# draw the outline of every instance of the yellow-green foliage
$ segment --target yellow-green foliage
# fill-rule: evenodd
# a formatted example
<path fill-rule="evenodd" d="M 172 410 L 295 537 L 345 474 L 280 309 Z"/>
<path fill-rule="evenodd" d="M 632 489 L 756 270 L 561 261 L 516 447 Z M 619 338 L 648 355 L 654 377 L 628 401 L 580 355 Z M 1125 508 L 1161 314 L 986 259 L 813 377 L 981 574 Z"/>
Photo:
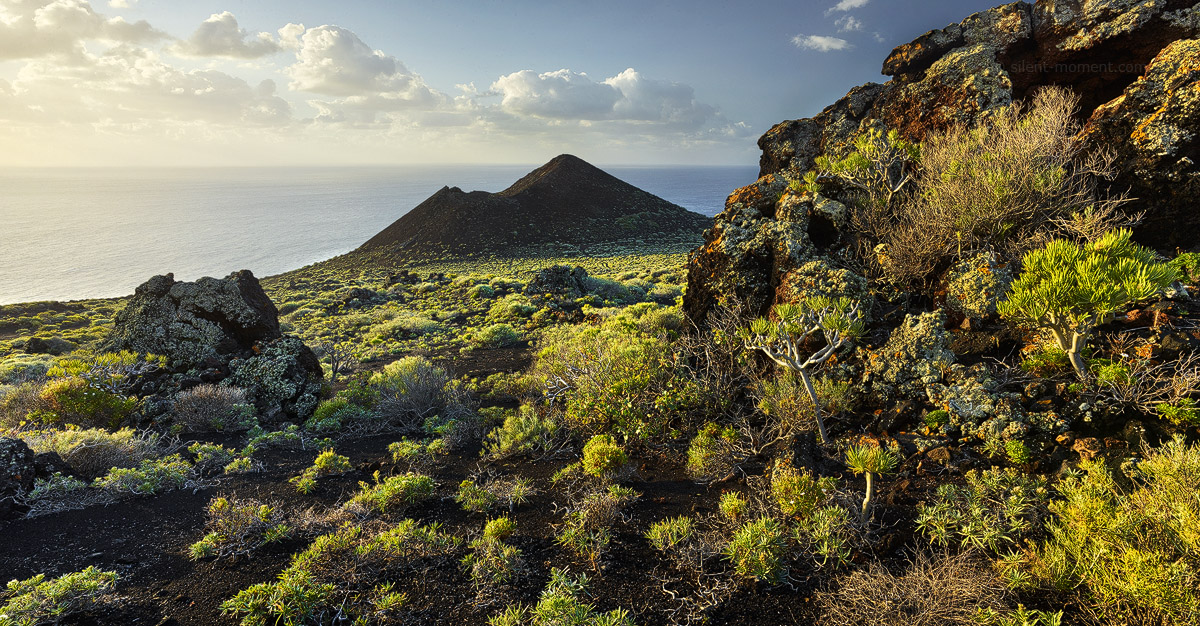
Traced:
<path fill-rule="evenodd" d="M 552 568 L 550 581 L 542 592 L 537 604 L 531 607 L 520 605 L 511 605 L 502 612 L 489 618 L 487 626 L 636 626 L 634 621 L 627 610 L 615 609 L 606 613 L 598 613 L 594 606 L 583 601 L 589 581 L 587 577 L 572 578 L 563 570 Z"/>
<path fill-rule="evenodd" d="M 1118 229 L 1108 233 L 1097 241 L 1079 245 L 1063 239 L 1052 240 L 1044 248 L 1028 252 L 1023 261 L 1023 271 L 1013 283 L 1007 299 L 999 304 L 998 309 L 1002 316 L 1015 322 L 1045 329 L 1051 333 L 1060 348 L 1067 353 L 1078 374 L 1085 378 L 1088 370 L 1081 355 L 1093 328 L 1110 320 L 1115 314 L 1131 304 L 1151 297 L 1174 281 L 1177 272 L 1167 264 L 1157 261 L 1153 252 L 1132 242 L 1130 231 Z"/>
<path fill-rule="evenodd" d="M 207 511 L 208 517 L 206 528 L 209 532 L 204 537 L 189 548 L 189 556 L 195 560 L 211 557 L 223 557 L 249 553 L 261 546 L 288 538 L 291 530 L 284 522 L 284 516 L 278 508 L 252 499 L 243 500 L 218 497 L 210 501 Z"/>
<path fill-rule="evenodd" d="M 83 609 L 98 597 L 111 591 L 119 577 L 113 571 L 102 571 L 94 567 L 89 567 L 81 571 L 68 574 L 48 581 L 42 573 L 24 580 L 11 580 L 0 596 L 5 602 L 0 608 L 0 626 L 30 626 L 58 623 L 66 617 Z"/>
<path fill-rule="evenodd" d="M 74 429 L 39 431 L 25 433 L 21 436 L 35 453 L 55 452 L 76 472 L 90 479 L 104 475 L 111 469 L 134 467 L 144 460 L 156 457 L 161 448 L 158 436 L 153 434 L 140 434 L 128 427 L 115 432 L 99 429 Z"/>
<path fill-rule="evenodd" d="M 782 580 L 784 573 L 783 561 L 786 549 L 786 540 L 783 527 L 778 521 L 772 518 L 760 518 L 742 525 L 724 547 L 724 558 L 732 564 L 734 571 L 737 575 L 768 583 L 776 583 Z"/>
<path fill-rule="evenodd" d="M 316 479 L 320 477 L 348 472 L 352 467 L 348 457 L 336 454 L 333 450 L 327 449 L 318 454 L 313 465 L 307 468 L 298 476 L 294 477 L 288 481 L 296 486 L 298 491 L 307 494 L 316 489 Z"/>
<path fill-rule="evenodd" d="M 552 441 L 558 431 L 557 422 L 539 415 L 536 407 L 526 404 L 521 406 L 517 412 L 510 412 L 505 416 L 503 425 L 491 431 L 484 442 L 484 454 L 494 460 L 539 451 L 545 451 L 549 449 Z"/>
<path fill-rule="evenodd" d="M 374 476 L 376 482 L 373 486 L 364 482 L 359 482 L 361 491 L 345 504 L 346 510 L 363 514 L 374 512 L 381 514 L 390 514 L 410 505 L 426 500 L 432 495 L 435 487 L 433 479 L 426 475 L 413 473 L 389 477 L 381 480 L 377 471 Z"/>
<path fill-rule="evenodd" d="M 732 447 L 739 439 L 737 432 L 730 427 L 721 427 L 714 423 L 710 422 L 703 426 L 692 440 L 688 448 L 686 468 L 691 476 L 699 478 L 716 479 L 724 476 L 733 469 L 733 460 Z"/>
<path fill-rule="evenodd" d="M 623 467 L 628 461 L 628 456 L 612 436 L 605 434 L 600 434 L 592 437 L 585 445 L 583 449 L 582 465 L 585 472 L 597 477 L 611 477 Z"/>
<path fill-rule="evenodd" d="M 560 390 L 565 397 L 565 417 L 569 426 L 589 434 L 615 431 L 631 438 L 655 438 L 666 434 L 673 425 L 720 403 L 707 397 L 703 389 L 676 361 L 669 329 L 662 328 L 663 318 L 653 313 L 658 309 L 653 305 L 609 317 L 602 324 L 550 330 L 544 334 L 535 370 L 553 391 Z"/>
<path fill-rule="evenodd" d="M 806 469 L 797 470 L 790 463 L 776 462 L 771 473 L 771 495 L 785 516 L 807 519 L 819 505 L 827 499 L 827 494 L 836 487 L 836 479 L 829 477 L 815 477 Z"/>
<path fill-rule="evenodd" d="M 1062 499 L 1050 505 L 1055 517 L 1048 525 L 1049 537 L 1026 564 L 1010 562 L 1009 568 L 1029 567 L 1035 581 L 1047 583 L 1059 590 L 1077 593 L 1109 623 L 1166 623 L 1186 626 L 1200 624 L 1200 498 L 1196 495 L 1200 478 L 1200 448 L 1177 439 L 1152 452 L 1132 470 L 1132 484 L 1099 462 L 1082 462 L 1083 473 L 1060 482 L 1057 489 Z M 1026 580 L 1009 575 L 1010 580 Z"/>
<path fill-rule="evenodd" d="M 652 546 L 660 551 L 664 551 L 687 542 L 692 536 L 694 532 L 694 524 L 692 518 L 685 516 L 681 516 L 660 521 L 652 525 L 647 533 L 646 537 Z"/>
<path fill-rule="evenodd" d="M 934 501 L 918 505 L 917 528 L 935 546 L 957 545 L 961 547 L 988 551 L 997 554 L 1040 531 L 1049 498 L 1046 480 L 1040 477 L 1023 475 L 1014 468 L 1001 469 L 993 468 L 981 472 L 974 470 L 967 472 L 965 485 L 960 486 L 950 483 L 939 485 Z"/>
<path fill-rule="evenodd" d="M 156 494 L 164 491 L 183 487 L 191 477 L 193 472 L 192 466 L 177 454 L 159 459 L 144 459 L 136 468 L 120 468 L 114 469 L 104 476 L 95 480 L 94 486 L 119 495 L 129 494 L 142 496 Z"/>
<path fill-rule="evenodd" d="M 127 398 L 95 386 L 82 377 L 70 376 L 52 380 L 44 386 L 39 396 L 46 406 L 46 410 L 38 413 L 40 421 L 57 424 L 71 424 L 115 428 L 123 424 L 133 413 L 137 406 L 137 399 Z"/>
<path fill-rule="evenodd" d="M 264 624 L 327 624 L 344 618 L 361 619 L 365 623 L 388 623 L 397 617 L 391 612 L 404 605 L 404 595 L 388 582 L 410 580 L 416 573 L 416 565 L 423 559 L 443 554 L 461 545 L 461 540 L 442 531 L 439 525 L 419 526 L 410 518 L 375 534 L 366 534 L 361 527 L 346 525 L 334 533 L 320 536 L 304 551 L 295 555 L 277 581 L 252 585 L 221 605 L 223 614 L 241 618 L 242 626 L 260 626 Z"/>

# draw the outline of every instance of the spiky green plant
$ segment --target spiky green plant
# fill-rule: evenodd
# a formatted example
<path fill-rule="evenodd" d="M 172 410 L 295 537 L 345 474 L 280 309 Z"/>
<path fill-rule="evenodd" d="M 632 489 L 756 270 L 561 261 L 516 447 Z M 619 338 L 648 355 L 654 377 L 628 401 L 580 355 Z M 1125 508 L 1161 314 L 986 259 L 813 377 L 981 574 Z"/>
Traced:
<path fill-rule="evenodd" d="M 777 364 L 799 374 L 814 406 L 814 413 L 822 443 L 827 444 L 829 440 L 822 416 L 819 400 L 812 381 L 812 373 L 827 361 L 837 351 L 861 335 L 864 329 L 860 314 L 860 303 L 847 298 L 832 298 L 820 296 L 805 299 L 793 304 L 778 304 L 773 309 L 773 319 L 761 318 L 754 321 L 749 328 L 742 331 L 742 337 L 748 349 L 761 351 Z M 824 343 L 818 349 L 810 350 L 811 340 L 819 336 Z"/>
<path fill-rule="evenodd" d="M 873 479 L 875 475 L 884 475 L 893 472 L 901 461 L 898 454 L 892 451 L 881 447 L 863 444 L 850 447 L 846 452 L 846 462 L 849 469 L 856 474 L 864 474 L 866 479 L 866 491 L 861 510 L 861 520 L 866 521 L 874 493 L 875 488 Z"/>
<path fill-rule="evenodd" d="M 999 304 L 1000 315 L 1020 324 L 1046 329 L 1068 356 L 1079 378 L 1087 377 L 1087 367 L 1083 352 L 1092 331 L 1097 326 L 1112 320 L 1116 314 L 1132 303 L 1147 299 L 1173 282 L 1178 272 L 1166 263 L 1159 262 L 1152 251 L 1133 242 L 1130 231 L 1117 228 L 1095 241 L 1079 245 L 1066 240 L 1053 240 L 1042 249 L 1031 251 L 1024 257 L 1022 274 L 1014 281 L 1007 299 Z"/>

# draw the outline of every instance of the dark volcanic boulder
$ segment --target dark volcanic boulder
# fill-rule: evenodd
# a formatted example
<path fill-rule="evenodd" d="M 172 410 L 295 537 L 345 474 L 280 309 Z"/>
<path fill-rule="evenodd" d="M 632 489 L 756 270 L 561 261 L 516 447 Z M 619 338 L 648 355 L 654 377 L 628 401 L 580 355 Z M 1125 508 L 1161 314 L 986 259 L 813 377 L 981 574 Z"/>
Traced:
<path fill-rule="evenodd" d="M 205 383 L 243 387 L 266 422 L 277 418 L 306 419 L 315 408 L 323 376 L 322 366 L 311 350 L 297 338 L 281 336 L 276 308 L 251 272 L 243 270 L 224 279 L 202 278 L 195 282 L 175 282 L 171 274 L 152 278 L 137 289 L 126 309 L 118 315 L 106 348 L 166 355 L 176 375 L 169 386 L 158 381 L 147 391 L 161 395 L 161 399 L 151 403 L 155 416 L 169 406 L 170 393 Z"/>
<path fill-rule="evenodd" d="M 195 282 L 176 282 L 171 274 L 154 277 L 138 287 L 126 308 L 117 315 L 107 346 L 111 350 L 126 350 L 167 356 L 172 365 L 186 369 L 203 366 L 212 356 L 223 360 L 251 349 L 256 343 L 281 337 L 276 308 L 251 272 L 243 269 L 223 279 L 204 277 Z"/>
<path fill-rule="evenodd" d="M 1141 230 L 1144 236 L 1161 245 L 1188 248 L 1196 244 L 1195 228 L 1186 225 L 1196 225 L 1198 219 L 1197 202 L 1200 197 L 1200 95 L 1200 39 L 1176 41 L 1165 48 L 1149 65 L 1144 76 L 1129 86 L 1121 96 L 1095 110 L 1085 127 L 1084 136 L 1094 145 L 1109 146 L 1115 150 L 1122 165 L 1116 184 L 1119 189 L 1129 188 L 1132 197 L 1153 201 L 1139 203 L 1148 213 Z"/>
<path fill-rule="evenodd" d="M 551 295 L 557 298 L 566 299 L 575 299 L 583 296 L 588 290 L 587 281 L 588 275 L 585 269 L 579 266 L 573 267 L 566 265 L 555 265 L 538 271 L 527 284 L 525 290 L 526 295 Z"/>
<path fill-rule="evenodd" d="M 32 488 L 36 475 L 35 456 L 23 440 L 10 438 L 0 438 L 0 520 L 9 517 L 14 512 L 16 505 L 14 498 L 21 493 L 25 492 Z"/>
<path fill-rule="evenodd" d="M 242 388 L 267 422 L 271 422 L 281 415 L 296 419 L 305 419 L 313 413 L 319 400 L 323 375 L 320 362 L 311 350 L 296 337 L 281 337 L 263 345 L 257 353 L 250 357 L 232 360 L 229 364 L 231 373 L 224 383 Z"/>

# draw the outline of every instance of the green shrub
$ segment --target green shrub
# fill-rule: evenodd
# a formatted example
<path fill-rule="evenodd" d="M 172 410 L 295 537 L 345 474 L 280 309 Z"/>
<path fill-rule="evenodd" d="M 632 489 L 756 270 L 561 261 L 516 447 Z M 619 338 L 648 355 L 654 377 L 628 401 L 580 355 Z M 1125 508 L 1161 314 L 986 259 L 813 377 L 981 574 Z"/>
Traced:
<path fill-rule="evenodd" d="M 1021 440 L 1011 439 L 1004 442 L 1005 454 L 1009 461 L 1016 465 L 1027 465 L 1033 461 L 1033 454 L 1028 445 Z"/>
<path fill-rule="evenodd" d="M 687 451 L 686 469 L 690 475 L 697 478 L 716 479 L 723 477 L 733 469 L 734 459 L 732 447 L 739 439 L 737 432 L 730 427 L 723 428 L 714 423 L 710 422 L 704 425 L 692 440 Z"/>
<path fill-rule="evenodd" d="M 1174 403 L 1160 403 L 1154 408 L 1161 416 L 1175 424 L 1181 426 L 1193 426 L 1200 425 L 1200 407 L 1195 400 L 1188 398 L 1184 398 Z"/>
<path fill-rule="evenodd" d="M 786 547 L 783 527 L 773 518 L 761 518 L 742 525 L 734 534 L 724 548 L 724 558 L 732 564 L 734 571 L 737 575 L 772 584 L 782 581 L 784 573 L 783 563 Z"/>
<path fill-rule="evenodd" d="M 234 461 L 236 454 L 233 450 L 220 445 L 197 442 L 190 445 L 187 449 L 189 453 L 195 456 L 195 466 L 197 471 L 204 472 L 224 468 Z"/>
<path fill-rule="evenodd" d="M 811 516 L 818 506 L 828 498 L 827 493 L 836 488 L 836 479 L 829 477 L 815 477 L 806 469 L 797 470 L 790 463 L 776 462 L 771 471 L 771 495 L 785 516 L 806 519 Z"/>
<path fill-rule="evenodd" d="M 514 580 L 522 566 L 521 550 L 503 542 L 515 531 L 516 525 L 509 517 L 501 517 L 486 523 L 482 536 L 468 544 L 473 551 L 460 561 L 477 587 L 506 584 Z"/>
<path fill-rule="evenodd" d="M 935 430 L 949 423 L 950 418 L 949 411 L 938 409 L 927 413 L 924 417 L 923 420 L 927 427 L 933 430 Z"/>
<path fill-rule="evenodd" d="M 844 507 L 830 505 L 816 509 L 808 517 L 801 520 L 794 530 L 796 545 L 813 554 L 819 561 L 822 566 L 844 567 L 850 563 L 855 536 L 850 514 Z"/>
<path fill-rule="evenodd" d="M 308 494 L 316 489 L 316 479 L 320 477 L 344 473 L 353 470 L 348 457 L 336 454 L 333 450 L 327 449 L 318 454 L 313 465 L 306 469 L 298 476 L 288 480 L 295 486 L 300 493 Z"/>
<path fill-rule="evenodd" d="M 194 468 L 177 454 L 162 458 L 144 460 L 135 468 L 115 468 L 106 475 L 95 480 L 94 486 L 114 494 L 129 494 L 141 496 L 152 495 L 168 490 L 182 488 L 192 477 Z"/>
<path fill-rule="evenodd" d="M 1049 499 L 1046 480 L 1040 477 L 1024 475 L 1012 468 L 1003 469 L 993 468 L 982 472 L 974 470 L 967 472 L 964 486 L 948 483 L 940 485 L 934 502 L 918 504 L 917 530 L 935 546 L 947 546 L 956 544 L 963 548 L 983 550 L 996 554 L 1040 533 Z"/>
<path fill-rule="evenodd" d="M 115 432 L 102 429 L 76 429 L 37 431 L 21 434 L 23 438 L 35 453 L 55 452 L 77 473 L 89 479 L 105 475 L 110 469 L 134 467 L 144 460 L 154 458 L 160 454 L 163 447 L 157 434 L 139 433 L 128 427 Z"/>
<path fill-rule="evenodd" d="M 1061 499 L 1050 505 L 1055 517 L 1047 526 L 1049 537 L 1037 550 L 1037 557 L 1028 563 L 1010 562 L 1009 580 L 1025 580 L 1014 576 L 1010 569 L 1029 567 L 1033 581 L 1042 581 L 1061 591 L 1079 594 L 1084 602 L 1109 622 L 1135 621 L 1192 625 L 1200 623 L 1200 533 L 1200 499 L 1196 498 L 1196 485 L 1200 483 L 1200 447 L 1186 445 L 1179 438 L 1150 453 L 1132 469 L 1133 484 L 1125 487 L 1103 463 L 1081 462 L 1082 473 L 1061 481 L 1057 487 Z"/>
<path fill-rule="evenodd" d="M 727 492 L 722 494 L 719 503 L 719 508 L 723 516 L 731 522 L 739 522 L 744 518 L 748 510 L 748 503 L 744 496 L 736 492 Z"/>
<path fill-rule="evenodd" d="M 194 560 L 213 557 L 225 557 L 251 553 L 259 547 L 286 539 L 292 531 L 285 522 L 285 517 L 278 508 L 253 499 L 240 500 L 217 497 L 210 501 L 207 509 L 206 536 L 189 548 L 189 556 Z"/>
<path fill-rule="evenodd" d="M 488 620 L 488 626 L 635 626 L 635 622 L 626 610 L 618 609 L 605 613 L 597 613 L 593 606 L 582 601 L 589 581 L 585 575 L 574 579 L 564 570 L 553 567 L 550 580 L 536 605 L 532 607 L 513 605 Z"/>
<path fill-rule="evenodd" d="M 584 446 L 582 464 L 585 472 L 596 477 L 607 478 L 614 476 L 620 469 L 628 463 L 628 456 L 611 435 L 601 434 L 592 437 Z"/>
<path fill-rule="evenodd" d="M 1096 241 L 1080 245 L 1060 239 L 1049 242 L 1044 248 L 1027 253 L 1023 261 L 1023 271 L 1013 283 L 1007 299 L 999 304 L 998 310 L 1002 316 L 1013 321 L 1047 330 L 1054 338 L 1059 348 L 1066 352 L 1073 367 L 1080 378 L 1088 377 L 1083 351 L 1094 328 L 1109 321 L 1119 312 L 1132 303 L 1150 298 L 1175 280 L 1175 272 L 1169 265 L 1156 261 L 1152 251 L 1133 242 L 1129 230 L 1114 230 Z"/>
<path fill-rule="evenodd" d="M 42 421 L 60 424 L 76 424 L 82 426 L 117 428 L 127 421 L 133 414 L 138 405 L 136 398 L 127 398 L 93 385 L 85 378 L 72 376 L 53 380 L 47 383 L 40 393 L 40 398 L 46 405 L 48 413 L 43 414 Z"/>
<path fill-rule="evenodd" d="M 353 496 L 343 507 L 348 511 L 364 516 L 372 512 L 382 514 L 389 514 L 397 512 L 409 506 L 429 499 L 433 494 L 435 485 L 433 479 L 427 475 L 411 473 L 381 479 L 377 471 L 374 476 L 376 483 L 372 485 L 360 481 L 360 492 Z"/>
<path fill-rule="evenodd" d="M 675 347 L 665 334 L 650 334 L 643 331 L 635 319 L 618 316 L 605 320 L 600 326 L 549 329 L 544 333 L 534 372 L 546 382 L 548 395 L 555 400 L 565 400 L 565 425 L 584 434 L 610 433 L 623 435 L 626 440 L 654 439 L 669 434 L 672 426 L 688 422 L 693 416 L 714 411 L 722 405 L 722 400 L 710 397 L 689 370 L 681 366 L 687 360 L 681 355 L 676 359 Z"/>
<path fill-rule="evenodd" d="M 556 538 L 557 543 L 579 556 L 587 559 L 594 567 L 598 567 L 600 559 L 610 543 L 612 536 L 609 527 L 621 514 L 622 510 L 635 500 L 639 494 L 628 488 L 611 485 L 607 488 L 587 495 L 570 508 Z"/>
<path fill-rule="evenodd" d="M 558 430 L 557 422 L 539 416 L 536 407 L 527 404 L 521 406 L 517 412 L 506 415 L 502 426 L 491 431 L 485 440 L 483 454 L 492 459 L 501 459 L 531 453 L 535 451 L 548 451 Z"/>
<path fill-rule="evenodd" d="M 694 532 L 693 520 L 685 515 L 660 521 L 652 525 L 646 535 L 652 547 L 661 551 L 666 551 L 671 548 L 681 545 L 691 539 Z"/>
<path fill-rule="evenodd" d="M 319 404 L 312 417 L 309 418 L 305 424 L 305 429 L 314 432 L 330 433 L 339 431 L 348 423 L 369 417 L 369 412 L 346 398 L 342 397 L 336 397 Z"/>
<path fill-rule="evenodd" d="M 0 626 L 35 626 L 39 624 L 58 623 L 67 617 L 84 609 L 98 597 L 112 591 L 119 577 L 116 572 L 100 570 L 94 567 L 89 567 L 81 571 L 64 575 L 47 581 L 43 573 L 24 580 L 13 580 L 8 582 L 6 590 L 0 597 L 5 602 L 0 609 Z"/>
<path fill-rule="evenodd" d="M 511 346 L 521 341 L 521 336 L 510 324 L 498 323 L 489 326 L 481 330 L 475 335 L 474 340 L 475 344 L 481 347 L 488 348 L 497 348 Z"/>
<path fill-rule="evenodd" d="M 460 484 L 455 499 L 457 503 L 461 504 L 464 510 L 475 512 L 485 512 L 491 509 L 498 500 L 498 496 L 479 486 L 472 479 L 465 479 Z"/>
<path fill-rule="evenodd" d="M 405 596 L 395 590 L 394 581 L 412 580 L 423 568 L 422 561 L 455 549 L 461 544 L 460 540 L 442 531 L 439 525 L 419 526 L 412 520 L 405 520 L 376 534 L 366 534 L 361 527 L 346 525 L 333 533 L 320 536 L 304 551 L 295 555 L 277 581 L 252 585 L 221 605 L 223 614 L 241 618 L 242 626 L 260 626 L 264 624 L 328 624 L 343 620 L 360 620 L 364 623 L 382 623 L 396 619 L 388 613 L 404 606 Z"/>

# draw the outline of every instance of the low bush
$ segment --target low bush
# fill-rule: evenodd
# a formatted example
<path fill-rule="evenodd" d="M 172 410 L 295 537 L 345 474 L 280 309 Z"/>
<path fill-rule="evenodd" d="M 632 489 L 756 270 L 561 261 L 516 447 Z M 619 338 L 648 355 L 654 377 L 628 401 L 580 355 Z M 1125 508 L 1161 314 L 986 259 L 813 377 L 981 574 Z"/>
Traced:
<path fill-rule="evenodd" d="M 724 550 L 724 558 L 731 563 L 735 574 L 761 582 L 773 584 L 781 582 L 786 573 L 784 567 L 784 559 L 787 544 L 783 526 L 773 518 L 760 518 L 740 526 L 727 543 Z"/>
<path fill-rule="evenodd" d="M 695 531 L 693 520 L 689 517 L 681 516 L 660 521 L 652 524 L 646 535 L 651 546 L 660 551 L 664 551 L 677 546 L 689 540 Z"/>
<path fill-rule="evenodd" d="M 584 446 L 582 453 L 582 467 L 586 473 L 599 478 L 612 478 L 630 461 L 624 450 L 611 435 L 606 434 L 594 435 Z"/>
<path fill-rule="evenodd" d="M 1114 475 L 1104 464 L 1093 461 L 1081 463 L 1081 471 L 1056 485 L 1061 499 L 1049 505 L 1054 517 L 1047 525 L 1048 539 L 1039 546 L 1035 556 L 1007 562 L 1006 578 L 1021 586 L 1044 583 L 1062 592 L 1076 594 L 1102 621 L 1110 623 L 1194 625 L 1200 623 L 1200 521 L 1200 500 L 1196 496 L 1196 485 L 1200 483 L 1200 448 L 1177 439 L 1149 452 L 1141 462 L 1133 466 L 1130 484 Z"/>
<path fill-rule="evenodd" d="M 73 376 L 51 380 L 40 391 L 40 398 L 47 408 L 40 415 L 39 420 L 44 423 L 55 424 L 72 424 L 87 427 L 118 428 L 132 417 L 138 405 L 136 398 L 127 398 L 99 387 L 82 377 Z"/>
<path fill-rule="evenodd" d="M 74 429 L 25 432 L 22 437 L 35 453 L 55 452 L 78 474 L 89 479 L 100 477 L 114 468 L 132 468 L 145 460 L 155 458 L 163 452 L 164 447 L 161 440 L 157 435 L 149 433 L 139 433 L 128 427 L 115 432 L 102 429 Z"/>
<path fill-rule="evenodd" d="M 437 524 L 419 526 L 414 520 L 405 520 L 380 532 L 370 534 L 355 526 L 344 526 L 334 533 L 320 536 L 304 551 L 295 555 L 277 581 L 252 585 L 221 605 L 224 614 L 240 618 L 242 626 L 257 626 L 270 623 L 291 624 L 327 624 L 345 620 L 360 620 L 364 623 L 381 623 L 395 619 L 406 603 L 405 593 L 395 591 L 395 581 L 411 580 L 435 559 L 458 547 L 462 541 L 442 531 Z"/>
<path fill-rule="evenodd" d="M 255 423 L 253 405 L 248 402 L 245 391 L 239 388 L 204 384 L 182 392 L 176 396 L 172 405 L 172 414 L 176 424 L 182 425 L 184 432 L 231 431 L 240 431 L 250 429 Z"/>
<path fill-rule="evenodd" d="M 305 429 L 312 432 L 323 433 L 332 433 L 341 431 L 344 427 L 355 421 L 366 419 L 370 416 L 370 412 L 344 397 L 337 397 L 320 403 L 312 416 L 305 422 Z"/>
<path fill-rule="evenodd" d="M 327 449 L 318 454 L 313 465 L 307 468 L 299 475 L 288 480 L 302 493 L 308 494 L 316 489 L 316 479 L 320 477 L 344 473 L 353 470 L 348 457 L 336 454 L 333 450 Z"/>
<path fill-rule="evenodd" d="M 344 505 L 344 509 L 360 517 L 364 517 L 372 513 L 391 514 L 401 511 L 407 507 L 425 500 L 431 497 L 435 487 L 433 479 L 427 475 L 411 473 L 381 479 L 377 471 L 374 476 L 375 485 L 360 482 L 360 492 L 356 494 Z"/>
<path fill-rule="evenodd" d="M 469 547 L 473 551 L 462 559 L 461 564 L 467 571 L 477 588 L 485 588 L 510 583 L 517 577 L 523 566 L 520 550 L 504 541 L 515 532 L 515 524 L 509 517 L 502 517 L 487 522 L 481 537 L 470 542 Z"/>
<path fill-rule="evenodd" d="M 710 422 L 703 426 L 692 440 L 687 451 L 686 469 L 692 477 L 705 480 L 715 480 L 723 477 L 733 470 L 735 462 L 733 447 L 739 440 L 738 433 L 730 427 L 722 427 L 714 423 Z"/>
<path fill-rule="evenodd" d="M 99 570 L 93 567 L 48 580 L 43 573 L 24 580 L 13 580 L 8 583 L 6 589 L 0 596 L 4 603 L 0 608 L 0 626 L 32 626 L 58 623 L 67 617 L 83 610 L 102 596 L 112 591 L 119 577 L 116 572 Z"/>
<path fill-rule="evenodd" d="M 503 425 L 491 431 L 485 439 L 483 454 L 490 459 L 496 460 L 538 452 L 549 451 L 558 429 L 557 423 L 540 415 L 536 407 L 527 404 L 521 406 L 517 412 L 510 412 L 505 416 Z"/>
<path fill-rule="evenodd" d="M 585 575 L 574 579 L 564 570 L 553 567 L 549 583 L 542 592 L 538 603 L 534 606 L 513 605 L 489 619 L 488 626 L 636 626 L 628 611 L 618 609 L 605 613 L 598 613 L 593 606 L 583 601 L 589 581 Z"/>
<path fill-rule="evenodd" d="M 797 470 L 790 463 L 778 462 L 772 467 L 770 487 L 772 496 L 776 504 L 785 516 L 804 520 L 809 518 L 821 503 L 827 500 L 831 491 L 836 487 L 836 479 L 829 477 L 815 477 L 806 469 Z"/>
<path fill-rule="evenodd" d="M 114 469 L 104 476 L 94 481 L 94 486 L 117 495 L 127 495 L 144 496 L 157 494 L 165 491 L 184 487 L 193 478 L 193 466 L 176 454 L 164 458 L 143 460 L 137 467 Z"/>
<path fill-rule="evenodd" d="M 213 557 L 220 558 L 250 553 L 262 546 L 285 539 L 290 536 L 291 529 L 286 522 L 286 517 L 279 508 L 253 499 L 232 499 L 217 497 L 210 501 L 207 510 L 206 535 L 189 548 L 189 556 L 194 560 Z"/>
<path fill-rule="evenodd" d="M 608 488 L 586 495 L 570 507 L 556 537 L 556 542 L 580 557 L 587 559 L 593 567 L 597 567 L 612 538 L 610 527 L 622 514 L 622 510 L 634 501 L 639 495 L 631 489 L 610 484 Z"/>
<path fill-rule="evenodd" d="M 900 624 L 916 626 L 977 626 L 980 609 L 1003 609 L 1004 586 L 987 567 L 978 563 L 968 554 L 946 557 L 931 557 L 919 552 L 914 560 L 899 575 L 876 563 L 855 570 L 840 578 L 833 590 L 818 592 L 816 600 L 823 613 L 819 623 L 835 626 L 894 626 Z"/>
<path fill-rule="evenodd" d="M 479 331 L 474 338 L 474 342 L 477 346 L 485 348 L 498 348 L 511 346 L 521 341 L 521 336 L 513 327 L 505 323 L 497 323 L 489 326 Z"/>

